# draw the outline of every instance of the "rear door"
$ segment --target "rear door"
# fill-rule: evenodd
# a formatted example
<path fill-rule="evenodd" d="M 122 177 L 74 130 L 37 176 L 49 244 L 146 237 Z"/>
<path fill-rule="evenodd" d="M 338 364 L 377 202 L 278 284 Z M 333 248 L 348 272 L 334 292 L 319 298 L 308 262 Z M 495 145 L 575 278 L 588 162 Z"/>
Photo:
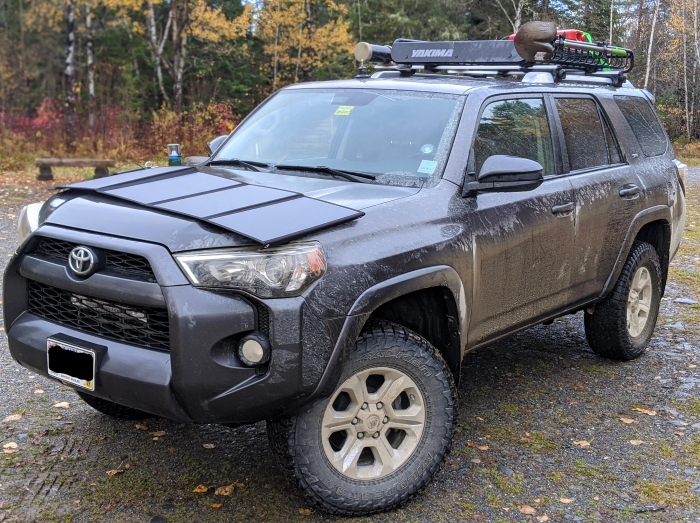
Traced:
<path fill-rule="evenodd" d="M 625 161 L 607 117 L 594 97 L 586 95 L 567 95 L 553 95 L 562 153 L 563 167 L 574 189 L 576 238 L 574 260 L 576 267 L 572 274 L 572 301 L 580 302 L 598 296 L 611 272 L 633 219 L 644 207 L 644 186 L 631 167 Z"/>
<path fill-rule="evenodd" d="M 473 272 L 473 303 L 468 343 L 473 346 L 533 323 L 567 307 L 571 274 L 574 269 L 572 257 L 574 246 L 573 190 L 567 177 L 560 175 L 561 169 L 552 139 L 551 114 L 542 96 L 519 95 L 514 97 L 487 100 L 481 108 L 473 148 L 473 166 L 469 169 L 477 174 L 485 160 L 492 155 L 512 155 L 537 161 L 544 167 L 545 181 L 535 190 L 515 192 L 482 192 L 466 199 L 472 209 L 466 214 L 472 234 Z"/>

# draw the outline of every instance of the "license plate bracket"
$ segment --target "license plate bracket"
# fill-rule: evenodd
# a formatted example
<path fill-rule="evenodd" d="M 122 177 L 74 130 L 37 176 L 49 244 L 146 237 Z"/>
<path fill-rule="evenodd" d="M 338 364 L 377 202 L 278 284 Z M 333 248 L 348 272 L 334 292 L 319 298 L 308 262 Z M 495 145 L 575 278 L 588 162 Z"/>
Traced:
<path fill-rule="evenodd" d="M 95 381 L 98 364 L 98 355 L 102 356 L 101 351 L 88 347 L 84 344 L 66 340 L 65 337 L 48 337 L 47 342 L 47 368 L 49 376 L 53 377 L 70 385 L 93 391 L 95 390 Z"/>

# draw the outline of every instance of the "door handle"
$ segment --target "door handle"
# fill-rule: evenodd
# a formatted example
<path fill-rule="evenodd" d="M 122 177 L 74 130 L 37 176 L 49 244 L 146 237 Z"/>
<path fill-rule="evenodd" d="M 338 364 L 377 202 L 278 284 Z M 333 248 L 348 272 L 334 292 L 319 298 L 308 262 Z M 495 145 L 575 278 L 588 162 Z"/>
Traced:
<path fill-rule="evenodd" d="M 552 206 L 551 210 L 553 214 L 566 214 L 570 213 L 574 210 L 575 206 L 574 202 L 566 202 L 568 203 Z"/>
<path fill-rule="evenodd" d="M 627 198 L 632 197 L 636 197 L 640 194 L 640 189 L 637 185 L 631 184 L 620 189 L 619 193 L 620 197 Z M 629 198 L 632 199 L 634 198 Z"/>

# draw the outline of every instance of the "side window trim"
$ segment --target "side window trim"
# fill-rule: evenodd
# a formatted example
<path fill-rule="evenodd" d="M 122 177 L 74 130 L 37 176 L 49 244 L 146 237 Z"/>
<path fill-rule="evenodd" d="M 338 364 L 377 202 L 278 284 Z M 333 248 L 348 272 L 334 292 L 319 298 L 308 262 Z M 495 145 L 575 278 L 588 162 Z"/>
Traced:
<path fill-rule="evenodd" d="M 610 144 L 608 142 L 608 135 L 605 131 L 605 127 L 606 125 L 613 143 L 612 146 L 617 151 L 617 155 L 620 161 L 614 163 L 611 161 L 609 165 L 623 165 L 627 163 L 622 152 L 620 145 L 609 117 L 608 116 L 599 100 L 595 99 L 595 100 L 601 120 L 602 130 L 604 134 L 604 138 L 608 147 L 608 151 L 610 151 Z"/>
<path fill-rule="evenodd" d="M 566 146 L 562 127 L 558 112 L 554 103 L 554 96 L 545 93 L 544 97 L 549 119 L 550 119 L 550 126 L 552 133 L 554 148 L 555 164 L 556 176 L 565 175 L 570 171 L 568 157 L 566 153 Z"/>
<path fill-rule="evenodd" d="M 547 104 L 547 95 L 543 93 L 536 93 L 526 92 L 524 93 L 513 93 L 490 96 L 482 100 L 477 117 L 475 118 L 468 158 L 464 171 L 465 175 L 463 179 L 464 186 L 469 181 L 474 181 L 478 175 L 475 171 L 475 153 L 474 149 L 480 123 L 484 112 L 489 105 L 496 102 L 513 100 L 513 101 L 526 99 L 535 100 L 542 100 L 546 113 L 551 143 L 553 150 L 554 160 L 556 175 L 546 175 L 545 179 L 560 175 L 560 163 L 558 160 L 559 151 L 553 134 L 554 130 L 551 111 Z M 474 172 L 470 172 L 473 168 Z"/>
<path fill-rule="evenodd" d="M 554 93 L 546 95 L 550 100 L 555 116 L 558 137 L 561 144 L 561 158 L 564 175 L 575 175 L 588 173 L 620 166 L 627 165 L 616 137 L 615 138 L 613 128 L 610 124 L 610 121 L 596 97 L 587 94 L 577 93 Z M 603 133 L 604 139 L 607 143 L 603 127 L 603 122 L 607 123 L 616 145 L 621 162 L 615 163 L 610 163 L 603 165 L 575 170 L 571 170 L 568 160 L 568 151 L 565 142 L 563 128 L 555 103 L 555 99 L 585 99 L 592 100 L 597 108 L 601 125 L 601 133 Z"/>

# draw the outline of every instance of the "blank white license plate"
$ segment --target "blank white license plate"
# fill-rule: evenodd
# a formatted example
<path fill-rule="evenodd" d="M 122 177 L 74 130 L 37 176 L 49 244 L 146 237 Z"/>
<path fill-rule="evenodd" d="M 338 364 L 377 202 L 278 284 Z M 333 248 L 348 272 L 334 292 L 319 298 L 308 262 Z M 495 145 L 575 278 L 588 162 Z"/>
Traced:
<path fill-rule="evenodd" d="M 95 351 L 87 348 L 82 347 L 60 340 L 49 338 L 47 340 L 47 366 L 49 375 L 67 383 L 83 388 L 94 391 L 95 374 L 96 360 Z"/>

